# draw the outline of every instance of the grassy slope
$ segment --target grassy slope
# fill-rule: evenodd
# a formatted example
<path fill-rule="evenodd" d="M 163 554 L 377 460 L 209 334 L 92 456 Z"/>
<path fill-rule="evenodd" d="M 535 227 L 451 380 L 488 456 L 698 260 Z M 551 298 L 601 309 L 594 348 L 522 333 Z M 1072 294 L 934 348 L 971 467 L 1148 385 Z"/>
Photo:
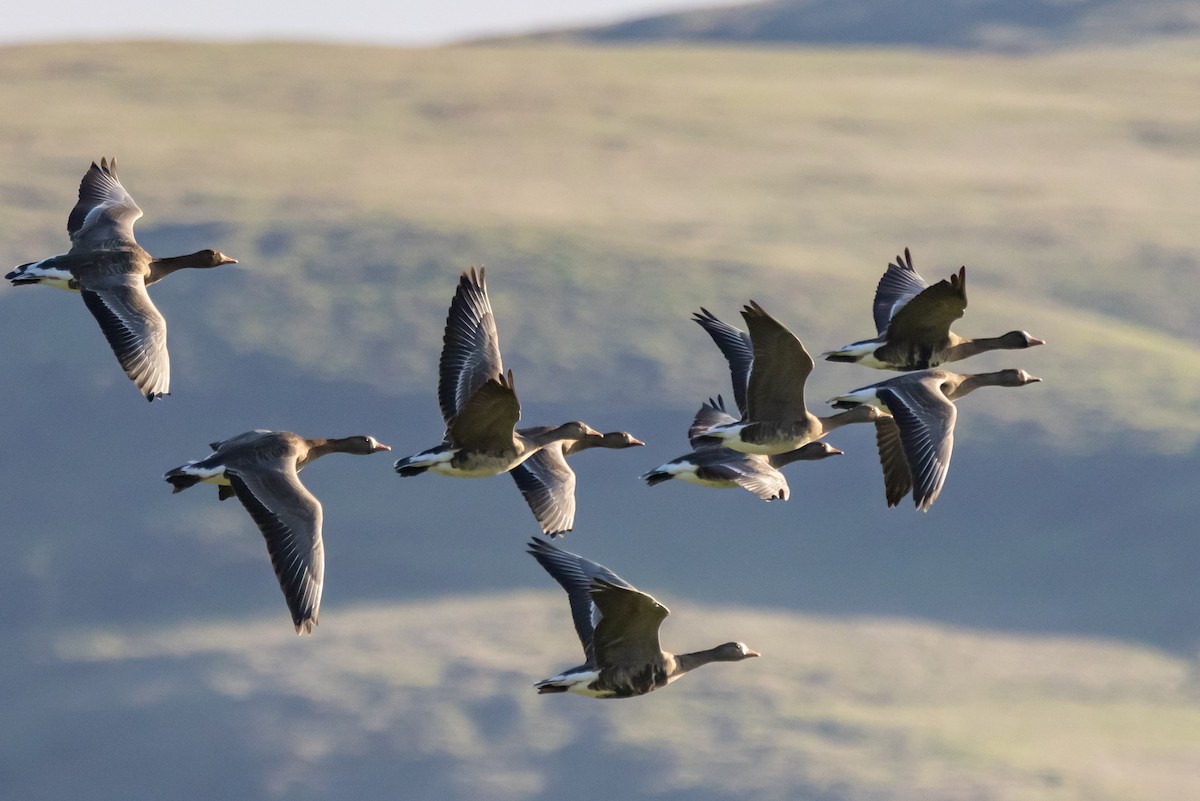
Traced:
<path fill-rule="evenodd" d="M 420 51 L 303 46 L 129 45 L 0 49 L 0 106 L 28 111 L 0 119 L 0 253 L 14 263 L 62 248 L 62 222 L 87 159 L 116 152 L 125 181 L 148 213 L 140 228 L 146 235 L 192 223 L 213 224 L 207 232 L 180 230 L 189 247 L 217 243 L 251 270 L 235 297 L 199 282 L 185 291 L 204 301 L 176 313 L 238 349 L 282 356 L 315 372 L 371 379 L 402 392 L 431 382 L 446 294 L 456 271 L 471 261 L 490 263 L 506 349 L 529 397 L 560 400 L 569 385 L 613 402 L 631 395 L 683 409 L 724 384 L 720 364 L 685 318 L 701 303 L 730 319 L 746 296 L 760 298 L 818 351 L 869 334 L 869 298 L 887 258 L 908 243 L 926 277 L 937 279 L 964 261 L 971 268 L 972 306 L 958 331 L 983 335 L 1022 326 L 1052 343 L 1041 350 L 978 361 L 977 370 L 1018 363 L 1050 380 L 1019 403 L 981 398 L 979 415 L 1043 423 L 1061 442 L 1077 445 L 1131 418 L 1138 437 L 1175 451 L 1193 448 L 1199 436 L 1200 313 L 1189 295 L 1200 261 L 1193 235 L 1200 142 L 1200 66 L 1190 41 L 1022 59 L 885 52 L 768 52 L 691 49 L 454 48 Z M 814 377 L 816 398 L 880 378 L 877 373 L 833 366 Z"/>
<path fill-rule="evenodd" d="M 637 701 L 602 703 L 571 697 L 537 697 L 530 683 L 579 658 L 560 592 L 335 610 L 313 639 L 296 640 L 276 618 L 257 623 L 215 622 L 135 634 L 116 631 L 81 633 L 56 639 L 52 671 L 63 679 L 88 674 L 94 697 L 27 698 L 9 713 L 30 738 L 5 750 L 10 760 L 35 743 L 54 742 L 47 732 L 73 714 L 94 722 L 122 719 L 124 726 L 85 751 L 103 770 L 72 761 L 73 771 L 94 799 L 164 797 L 216 787 L 236 795 L 376 797 L 519 798 L 603 797 L 622 790 L 636 797 L 807 799 L 1013 799 L 1047 801 L 1197 797 L 1200 730 L 1194 664 L 1153 651 L 1098 640 L 1002 637 L 898 620 L 807 617 L 749 608 L 734 611 L 676 601 L 664 637 L 677 648 L 705 647 L 716 637 L 737 636 L 765 652 L 764 658 L 740 665 L 710 667 L 661 693 Z M 163 737 L 174 753 L 196 753 L 195 760 L 162 772 L 148 771 L 140 754 L 155 754 Z M 10 787 L 45 787 L 44 777 L 26 776 L 14 759 Z M 583 747 L 611 761 L 605 769 L 588 769 Z M 433 764 L 439 778 L 422 778 Z"/>
<path fill-rule="evenodd" d="M 1200 71 L 1190 49 L 1162 45 L 1022 60 L 893 54 L 677 50 L 453 49 L 414 52 L 344 48 L 129 45 L 0 49 L 0 210 L 0 254 L 14 264 L 62 248 L 64 218 L 86 160 L 116 152 L 126 183 L 147 211 L 142 239 L 182 248 L 216 244 L 243 259 L 244 271 L 216 281 L 184 280 L 155 289 L 171 320 L 177 365 L 226 347 L 292 362 L 304 372 L 361 379 L 429 400 L 445 303 L 456 271 L 471 260 L 488 262 L 507 355 L 528 402 L 592 391 L 597 408 L 620 397 L 685 409 L 726 383 L 715 354 L 686 316 L 701 303 L 730 319 L 748 295 L 768 303 L 816 349 L 867 334 L 870 293 L 887 257 L 907 242 L 928 278 L 971 264 L 972 304 L 964 334 L 1026 326 L 1053 346 L 978 366 L 1020 363 L 1050 380 L 1019 398 L 972 398 L 972 421 L 1026 422 L 1041 413 L 1068 444 L 1133 412 L 1135 429 L 1167 448 L 1194 448 L 1200 362 L 1193 288 L 1200 251 L 1193 241 Z M 292 641 L 241 510 L 204 506 L 165 529 L 145 497 L 166 465 L 197 455 L 190 440 L 161 449 L 117 443 L 143 460 L 116 496 L 82 485 L 70 497 L 112 530 L 101 537 L 43 500 L 23 525 L 45 528 L 33 557 L 22 554 L 25 604 L 64 563 L 54 550 L 78 550 L 81 574 L 104 557 L 156 578 L 166 565 L 203 598 L 252 583 L 274 606 L 262 626 L 195 626 L 138 636 L 102 632 L 57 640 L 62 658 L 0 660 L 9 685 L 32 688 L 9 724 L 30 733 L 4 747 L 0 773 L 19 796 L 172 797 L 438 796 L 567 798 L 580 780 L 644 795 L 651 775 L 661 796 L 770 798 L 1089 799 L 1196 797 L 1197 737 L 1194 665 L 1133 646 L 973 635 L 918 624 L 820 620 L 674 604 L 668 642 L 685 648 L 739 635 L 769 655 L 755 664 L 715 667 L 641 703 L 605 705 L 532 696 L 528 683 L 577 659 L 558 594 L 327 613 L 317 638 Z M 74 423 L 48 432 L 54 458 L 79 448 L 71 433 L 95 424 L 77 370 L 88 370 L 100 391 L 129 392 L 84 315 L 54 321 L 54 332 L 83 351 L 75 361 L 55 336 L 33 336 L 5 356 L 9 376 L 33 364 L 49 405 Z M 146 438 L 168 440 L 172 414 L 225 431 L 233 411 L 189 407 L 186 369 L 172 404 L 153 404 Z M 0 289 L 7 330 L 42 329 L 64 298 Z M 992 514 L 1008 526 L 1045 522 L 1076 532 L 1077 517 L 1065 506 Z M 229 576 L 194 569 L 177 539 L 204 536 L 229 564 Z M 815 398 L 880 376 L 833 365 L 814 376 Z M 396 515 L 366 483 L 363 532 L 394 533 Z M 455 570 L 444 549 L 414 554 L 405 539 L 387 555 L 434 573 Z M 117 558 L 129 517 L 157 534 L 141 552 Z M 271 402 L 267 390 L 214 369 L 210 378 Z M 623 770 L 589 769 L 592 741 Z M 806 518 L 800 503 L 768 510 L 791 526 Z M 351 502 L 323 494 L 348 533 Z M 932 559 L 913 581 L 943 582 Z M 726 500 L 680 494 L 696 508 Z M 55 637 L 53 613 L 33 635 Z M 1123 380 L 1128 370 L 1149 378 L 1148 388 Z M 31 402 L 12 381 L 14 409 Z M 1141 503 L 1185 506 L 1180 496 Z M 364 419 L 350 399 L 345 420 Z"/>

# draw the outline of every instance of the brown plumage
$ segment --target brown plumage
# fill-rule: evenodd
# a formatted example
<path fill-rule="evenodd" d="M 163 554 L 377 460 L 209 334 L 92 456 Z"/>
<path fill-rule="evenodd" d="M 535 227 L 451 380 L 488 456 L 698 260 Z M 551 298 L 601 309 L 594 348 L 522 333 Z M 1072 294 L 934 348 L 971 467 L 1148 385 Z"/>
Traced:
<path fill-rule="evenodd" d="M 949 329 L 953 322 L 964 315 L 967 304 L 965 285 L 965 266 L 945 280 L 929 285 L 913 268 L 910 250 L 906 249 L 888 268 L 877 287 L 873 308 L 878 337 L 857 342 L 823 354 L 828 361 L 855 363 L 878 369 L 909 371 L 927 369 L 996 349 L 1022 349 L 1045 343 L 1023 331 L 1011 331 L 999 337 L 973 339 L 960 336 Z"/>
<path fill-rule="evenodd" d="M 566 591 L 576 632 L 584 649 L 585 661 L 582 665 L 535 684 L 540 694 L 571 692 L 595 698 L 624 698 L 643 695 L 671 683 L 689 671 L 715 661 L 739 661 L 760 655 L 742 643 L 731 642 L 703 651 L 681 654 L 664 651 L 659 644 L 659 627 L 669 614 L 667 608 L 602 565 L 536 539 L 529 543 L 528 551 Z"/>
<path fill-rule="evenodd" d="M 798 337 L 752 300 L 741 310 L 749 330 L 748 335 L 718 320 L 705 309 L 694 317 L 711 335 L 730 363 L 735 397 L 744 396 L 744 404 L 739 400 L 740 420 L 713 426 L 692 441 L 694 445 L 719 445 L 742 453 L 775 455 L 793 451 L 822 438 L 842 425 L 874 421 L 880 414 L 872 408 L 860 408 L 821 418 L 807 411 L 804 394 L 805 384 L 815 364 Z"/>
<path fill-rule="evenodd" d="M 300 481 L 298 472 L 319 457 L 332 453 L 364 455 L 391 450 L 371 437 L 361 436 L 333 439 L 308 439 L 289 432 L 255 430 L 212 444 L 213 454 L 168 471 L 163 477 L 177 493 L 200 482 L 216 483 L 222 500 L 232 492 L 242 503 L 262 533 L 275 571 L 298 633 L 310 634 L 317 623 L 323 585 L 324 562 L 322 505 Z"/>
<path fill-rule="evenodd" d="M 938 497 L 946 479 L 953 448 L 953 437 L 957 416 L 955 401 L 983 386 L 1019 387 L 1042 380 L 1022 370 L 1011 369 L 979 374 L 960 374 L 941 369 L 933 369 L 906 374 L 838 396 L 830 401 L 839 408 L 871 406 L 887 411 L 892 416 L 876 421 L 876 438 L 888 506 L 894 506 L 911 491 L 916 508 L 927 511 Z"/>
<path fill-rule="evenodd" d="M 4 276 L 15 285 L 43 284 L 80 292 L 87 308 L 93 314 L 124 371 L 150 402 L 170 393 L 170 367 L 166 341 L 166 321 L 152 302 L 145 288 L 179 269 L 213 267 L 237 262 L 212 248 L 177 257 L 155 258 L 138 245 L 134 237 L 133 226 L 143 213 L 117 178 L 115 159 L 110 162 L 102 159 L 99 166 L 93 163 L 80 184 L 78 201 L 68 218 L 68 230 L 73 245 L 68 253 L 19 266 Z"/>

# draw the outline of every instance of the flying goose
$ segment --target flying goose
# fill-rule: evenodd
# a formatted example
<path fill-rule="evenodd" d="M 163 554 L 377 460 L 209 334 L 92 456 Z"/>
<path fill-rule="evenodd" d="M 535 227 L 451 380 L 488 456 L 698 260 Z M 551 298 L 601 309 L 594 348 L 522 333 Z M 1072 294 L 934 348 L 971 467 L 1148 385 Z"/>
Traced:
<path fill-rule="evenodd" d="M 369 436 L 355 436 L 337 439 L 307 439 L 290 432 L 256 430 L 211 444 L 212 454 L 168 471 L 163 477 L 177 493 L 200 482 L 217 484 L 220 501 L 235 494 L 260 529 L 298 634 L 310 634 L 317 623 L 323 583 L 324 559 L 322 536 L 323 506 L 299 481 L 298 472 L 314 460 L 329 453 L 370 454 L 391 449 Z"/>
<path fill-rule="evenodd" d="M 1042 380 L 1020 369 L 1011 369 L 979 374 L 957 374 L 940 368 L 906 374 L 846 393 L 831 400 L 835 407 L 844 408 L 866 405 L 888 410 L 892 416 L 876 420 L 876 436 L 888 507 L 895 506 L 911 491 L 916 508 L 927 511 L 937 498 L 946 479 L 952 453 L 957 410 L 954 402 L 980 387 L 987 386 L 1019 387 Z"/>
<path fill-rule="evenodd" d="M 795 450 L 772 456 L 741 453 L 722 446 L 699 444 L 704 432 L 713 426 L 736 422 L 726 411 L 722 397 L 718 396 L 716 400 L 710 399 L 698 412 L 690 431 L 696 450 L 668 462 L 640 476 L 652 487 L 673 478 L 704 487 L 719 488 L 743 488 L 765 501 L 789 499 L 790 489 L 781 468 L 795 461 L 821 459 L 844 453 L 823 441 L 811 442 Z"/>
<path fill-rule="evenodd" d="M 438 398 L 446 427 L 443 442 L 433 448 L 395 462 L 395 470 L 405 478 L 429 471 L 448 476 L 469 478 L 493 476 L 510 470 L 552 443 L 602 435 L 582 422 L 574 421 L 555 427 L 523 430 L 535 432 L 527 435 L 514 429 L 520 415 L 520 405 L 516 395 L 511 370 L 504 374 L 494 317 L 487 292 L 484 270 L 472 267 L 469 272 L 463 272 L 447 318 L 439 367 Z"/>
<path fill-rule="evenodd" d="M 960 360 L 987 351 L 1001 349 L 1022 349 L 1046 343 L 1022 331 L 1011 331 L 999 337 L 975 339 L 965 338 L 950 331 L 951 323 L 963 316 L 967 305 L 965 289 L 965 266 L 949 278 L 930 286 L 913 268 L 910 251 L 905 247 L 904 255 L 896 257 L 878 283 L 873 308 L 873 315 L 878 334 L 876 338 L 857 342 L 823 354 L 828 361 L 856 363 L 878 369 L 909 371 L 932 368 L 948 362 Z"/>
<path fill-rule="evenodd" d="M 522 495 L 547 536 L 553 538 L 572 530 L 576 505 L 574 492 L 577 479 L 566 457 L 590 448 L 622 449 L 646 444 L 628 432 L 616 431 L 572 441 L 558 441 L 546 446 L 509 471 Z M 529 437 L 543 433 L 548 427 L 519 429 L 518 434 Z"/>
<path fill-rule="evenodd" d="M 695 318 L 712 336 L 730 363 L 736 401 L 740 388 L 744 386 L 744 401 L 738 401 L 742 419 L 712 426 L 697 441 L 701 444 L 720 445 L 742 453 L 776 455 L 791 451 L 822 438 L 844 424 L 874 421 L 880 413 L 870 407 L 857 408 L 827 417 L 817 417 L 807 410 L 804 399 L 805 383 L 814 366 L 813 360 L 795 335 L 752 300 L 741 311 L 749 329 L 748 335 L 720 321 L 704 308 Z"/>
<path fill-rule="evenodd" d="M 166 322 L 151 300 L 145 288 L 181 268 L 209 268 L 237 262 L 212 248 L 177 257 L 155 258 L 136 243 L 132 225 L 144 214 L 118 180 L 115 160 L 102 159 L 99 166 L 93 163 L 80 184 L 78 202 L 70 213 L 67 227 L 73 245 L 68 253 L 20 265 L 4 276 L 15 285 L 41 284 L 80 292 L 87 308 L 92 312 L 124 371 L 150 402 L 169 393 L 170 369 L 166 340 Z"/>
<path fill-rule="evenodd" d="M 567 592 L 575 629 L 584 649 L 585 663 L 535 684 L 539 694 L 571 692 L 594 698 L 624 698 L 642 695 L 669 684 L 689 671 L 714 661 L 739 661 L 760 655 L 741 642 L 730 642 L 705 651 L 677 655 L 662 650 L 659 641 L 659 627 L 670 611 L 649 595 L 640 591 L 604 566 L 558 548 L 545 541 L 535 539 L 530 541 L 528 551 Z"/>

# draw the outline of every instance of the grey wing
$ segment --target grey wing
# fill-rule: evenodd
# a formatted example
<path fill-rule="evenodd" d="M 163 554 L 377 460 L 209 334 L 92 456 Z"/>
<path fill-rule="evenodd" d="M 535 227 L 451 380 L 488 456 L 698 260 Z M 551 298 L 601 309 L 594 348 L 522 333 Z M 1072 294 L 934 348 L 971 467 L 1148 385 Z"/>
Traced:
<path fill-rule="evenodd" d="M 749 335 L 733 326 L 721 321 L 706 309 L 701 308 L 700 312 L 694 314 L 693 319 L 705 329 L 726 358 L 730 369 L 735 403 L 741 416 L 746 414 L 746 393 L 753 362 L 754 354 L 753 346 Z"/>
<path fill-rule="evenodd" d="M 540 525 L 543 533 L 553 538 L 572 529 L 576 506 L 575 497 L 576 476 L 564 456 L 561 443 L 555 443 L 537 452 L 509 472 Z"/>
<path fill-rule="evenodd" d="M 321 504 L 300 482 L 293 466 L 285 465 L 281 459 L 280 464 L 251 469 L 228 468 L 227 472 L 235 493 L 262 533 L 276 574 L 298 633 L 310 633 L 317 623 L 323 583 L 324 561 L 322 534 L 323 514 Z"/>
<path fill-rule="evenodd" d="M 510 372 L 507 378 L 503 376 L 494 377 L 479 388 L 464 406 L 447 430 L 450 442 L 457 447 L 489 453 L 499 453 L 511 451 L 514 447 L 514 430 L 520 415 L 520 406 L 514 391 Z"/>
<path fill-rule="evenodd" d="M 806 381 L 814 366 L 813 360 L 797 337 L 788 329 L 768 314 L 752 300 L 743 310 L 742 314 L 748 325 L 754 352 L 753 366 L 747 388 L 747 411 L 749 420 L 762 421 L 800 420 L 805 414 L 804 389 Z"/>
<path fill-rule="evenodd" d="M 210 448 L 214 451 L 224 451 L 228 453 L 234 449 L 261 441 L 264 437 L 278 434 L 276 432 L 266 429 L 256 429 L 221 440 L 210 443 Z"/>
<path fill-rule="evenodd" d="M 945 481 L 953 449 L 953 432 L 957 413 L 955 405 L 944 396 L 935 381 L 927 380 L 904 385 L 903 392 L 887 386 L 876 391 L 878 396 L 892 414 L 899 431 L 913 486 L 913 500 L 918 509 L 927 510 L 937 498 Z"/>
<path fill-rule="evenodd" d="M 109 162 L 102 158 L 99 166 L 93 162 L 80 184 L 78 200 L 68 217 L 68 232 L 71 238 L 73 251 L 86 251 L 136 245 L 132 225 L 144 214 L 117 178 L 115 159 Z"/>
<path fill-rule="evenodd" d="M 888 507 L 896 506 L 912 489 L 912 479 L 900 434 L 900 430 L 893 418 L 882 418 L 875 421 L 877 448 L 883 475 L 886 499 Z"/>
<path fill-rule="evenodd" d="M 789 488 L 785 477 L 781 471 L 774 467 L 766 457 L 742 453 L 718 446 L 700 447 L 685 458 L 696 466 L 702 477 L 723 481 L 731 481 L 763 500 L 788 499 Z"/>
<path fill-rule="evenodd" d="M 748 458 L 737 464 L 738 474 L 734 480 L 742 487 L 763 500 L 787 500 L 790 494 L 790 489 L 786 479 L 782 472 L 770 464 L 768 458 L 756 455 L 742 454 Z"/>
<path fill-rule="evenodd" d="M 895 263 L 889 263 L 887 270 L 878 283 L 873 305 L 873 314 L 877 333 L 883 335 L 888 329 L 889 323 L 897 311 L 926 288 L 928 284 L 913 268 L 910 252 L 906 246 L 903 256 L 897 256 Z"/>
<path fill-rule="evenodd" d="M 124 273 L 102 277 L 81 288 L 81 294 L 86 305 L 98 322 L 121 366 L 145 397 L 151 400 L 169 394 L 170 368 L 166 337 L 167 329 L 165 320 L 153 304 L 147 292 L 142 275 Z"/>
<path fill-rule="evenodd" d="M 595 666 L 594 631 L 600 615 L 591 595 L 593 579 L 603 579 L 613 586 L 633 587 L 604 566 L 575 554 L 556 547 L 545 540 L 531 539 L 527 550 L 560 585 L 567 593 L 574 626 L 584 650 L 587 664 Z"/>
<path fill-rule="evenodd" d="M 487 293 L 484 271 L 472 269 L 460 277 L 459 285 L 448 312 L 439 367 L 438 402 L 448 428 L 452 426 L 459 413 L 485 383 L 504 372 L 494 317 Z"/>
<path fill-rule="evenodd" d="M 711 399 L 699 409 L 688 431 L 688 439 L 694 448 L 699 447 L 705 443 L 701 439 L 714 426 L 730 424 L 738 421 L 726 411 L 722 397 L 718 396 L 715 400 Z"/>
<path fill-rule="evenodd" d="M 965 289 L 965 266 L 956 274 L 925 289 L 894 313 L 887 329 L 888 342 L 938 343 L 948 338 L 952 323 L 964 315 L 967 304 Z"/>
<path fill-rule="evenodd" d="M 621 666 L 639 666 L 652 663 L 661 658 L 659 631 L 661 623 L 669 615 L 669 610 L 649 595 L 630 587 L 615 585 L 601 578 L 593 579 L 590 592 L 593 601 L 601 615 L 595 628 L 594 639 L 596 665 L 600 667 Z"/>

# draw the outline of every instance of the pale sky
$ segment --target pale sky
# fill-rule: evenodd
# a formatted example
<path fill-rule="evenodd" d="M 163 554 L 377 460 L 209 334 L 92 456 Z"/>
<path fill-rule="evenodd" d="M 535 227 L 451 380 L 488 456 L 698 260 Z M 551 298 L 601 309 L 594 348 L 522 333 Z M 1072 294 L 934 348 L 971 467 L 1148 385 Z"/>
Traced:
<path fill-rule="evenodd" d="M 465 0 L 440 2 L 430 0 L 207 0 L 203 3 L 130 0 L 98 4 L 81 0 L 62 0 L 58 2 L 24 2 L 8 4 L 0 26 L 0 44 L 81 39 L 140 38 L 168 38 L 209 40 L 290 39 L 391 44 L 433 44 L 483 35 L 525 32 L 548 28 L 617 21 L 626 18 L 697 7 L 738 4 L 739 0 Z"/>

